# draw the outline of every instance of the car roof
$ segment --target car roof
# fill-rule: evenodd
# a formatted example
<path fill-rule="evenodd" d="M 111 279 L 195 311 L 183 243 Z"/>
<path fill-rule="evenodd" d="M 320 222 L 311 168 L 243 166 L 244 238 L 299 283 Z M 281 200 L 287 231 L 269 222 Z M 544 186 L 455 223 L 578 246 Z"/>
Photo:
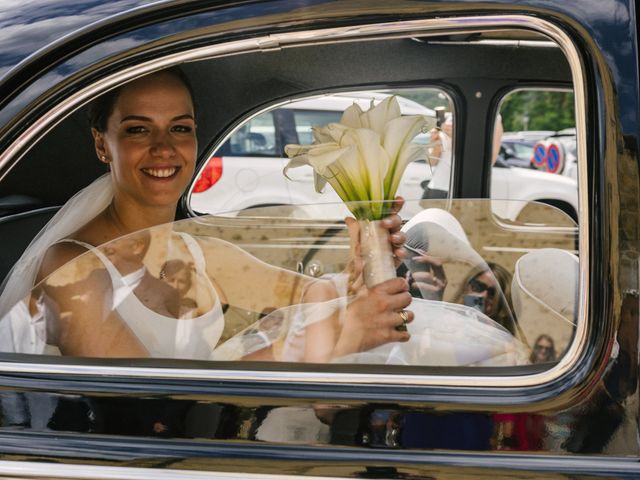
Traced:
<path fill-rule="evenodd" d="M 0 35 L 3 47 L 0 52 L 0 79 L 5 76 L 17 65 L 26 61 L 31 57 L 35 58 L 56 47 L 68 42 L 71 36 L 80 32 L 98 28 L 109 19 L 121 18 L 134 14 L 143 14 L 144 11 L 174 2 L 146 0 L 111 0 L 107 2 L 100 0 L 76 0 L 72 1 L 33 0 L 26 2 L 0 2 Z"/>

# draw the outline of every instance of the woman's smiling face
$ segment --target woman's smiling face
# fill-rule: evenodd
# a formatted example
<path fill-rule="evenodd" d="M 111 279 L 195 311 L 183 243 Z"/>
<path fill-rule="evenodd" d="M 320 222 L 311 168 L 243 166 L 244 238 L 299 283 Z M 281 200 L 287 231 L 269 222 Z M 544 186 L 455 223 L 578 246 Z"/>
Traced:
<path fill-rule="evenodd" d="M 92 130 L 99 155 L 104 154 L 110 164 L 115 187 L 115 197 L 117 201 L 132 202 L 142 206 L 175 206 L 192 178 L 197 150 L 193 101 L 187 87 L 175 76 L 165 73 L 157 73 L 134 81 L 122 87 L 114 104 L 104 132 Z"/>

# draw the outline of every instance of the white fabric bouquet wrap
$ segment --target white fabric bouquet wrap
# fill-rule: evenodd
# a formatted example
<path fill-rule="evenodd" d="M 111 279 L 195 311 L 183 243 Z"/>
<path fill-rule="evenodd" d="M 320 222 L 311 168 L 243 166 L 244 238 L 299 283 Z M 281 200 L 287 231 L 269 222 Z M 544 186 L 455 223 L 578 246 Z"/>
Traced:
<path fill-rule="evenodd" d="M 407 165 L 416 160 L 426 158 L 428 146 L 411 143 L 416 135 L 433 125 L 433 119 L 420 115 L 401 115 L 400 107 L 395 96 L 389 96 L 377 105 L 372 104 L 369 110 L 364 111 L 355 103 L 345 110 L 339 123 L 330 123 L 326 126 L 312 128 L 314 141 L 311 145 L 290 144 L 285 147 L 285 151 L 290 160 L 284 171 L 286 177 L 288 169 L 309 166 L 313 167 L 316 192 L 320 193 L 328 182 L 356 218 L 361 221 L 362 248 L 365 259 L 365 280 L 369 286 L 395 276 L 391 250 L 386 237 L 386 231 L 376 222 L 387 215 Z"/>

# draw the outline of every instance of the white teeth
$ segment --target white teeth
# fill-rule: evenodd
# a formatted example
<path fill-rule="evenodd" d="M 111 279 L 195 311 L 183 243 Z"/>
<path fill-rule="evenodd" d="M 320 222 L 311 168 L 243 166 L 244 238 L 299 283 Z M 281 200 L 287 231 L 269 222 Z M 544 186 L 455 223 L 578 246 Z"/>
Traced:
<path fill-rule="evenodd" d="M 160 178 L 164 178 L 172 176 L 176 172 L 177 168 L 173 167 L 169 168 L 146 168 L 142 171 L 151 176 Z"/>

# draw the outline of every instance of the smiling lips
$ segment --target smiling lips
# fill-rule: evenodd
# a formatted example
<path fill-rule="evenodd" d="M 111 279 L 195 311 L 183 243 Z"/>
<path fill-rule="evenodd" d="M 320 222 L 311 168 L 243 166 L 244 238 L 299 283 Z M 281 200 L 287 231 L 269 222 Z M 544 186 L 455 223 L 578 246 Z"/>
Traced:
<path fill-rule="evenodd" d="M 164 168 L 145 168 L 141 169 L 143 173 L 150 177 L 163 179 L 165 178 L 169 178 L 175 175 L 179 169 L 179 167 L 166 167 Z"/>

